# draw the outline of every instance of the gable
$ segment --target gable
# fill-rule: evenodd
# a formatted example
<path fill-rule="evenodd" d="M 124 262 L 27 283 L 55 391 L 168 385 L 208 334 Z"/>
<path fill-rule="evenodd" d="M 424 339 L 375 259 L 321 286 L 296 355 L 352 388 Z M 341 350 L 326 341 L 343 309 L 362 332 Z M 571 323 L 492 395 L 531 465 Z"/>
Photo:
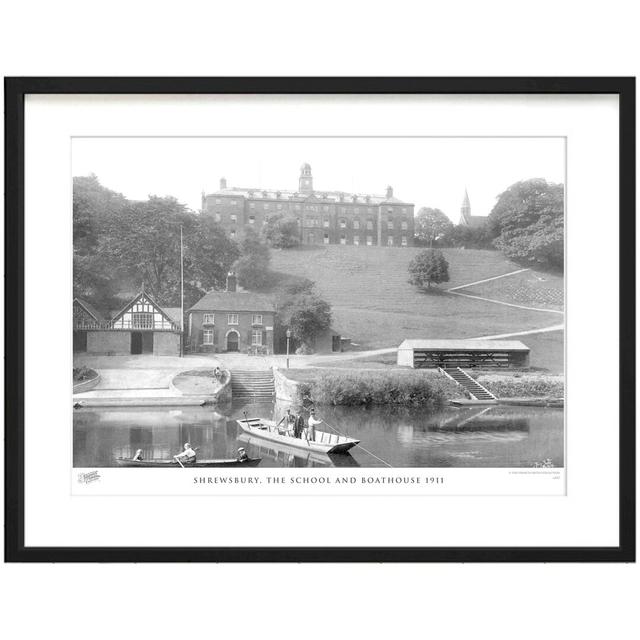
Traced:
<path fill-rule="evenodd" d="M 74 299 L 73 306 L 73 325 L 74 329 L 98 328 L 105 322 L 100 315 L 89 305 L 78 299 Z"/>
<path fill-rule="evenodd" d="M 176 330 L 180 328 L 169 316 L 146 292 L 142 292 L 122 310 L 115 315 L 111 323 L 112 328 L 117 329 L 142 329 L 165 330 Z"/>

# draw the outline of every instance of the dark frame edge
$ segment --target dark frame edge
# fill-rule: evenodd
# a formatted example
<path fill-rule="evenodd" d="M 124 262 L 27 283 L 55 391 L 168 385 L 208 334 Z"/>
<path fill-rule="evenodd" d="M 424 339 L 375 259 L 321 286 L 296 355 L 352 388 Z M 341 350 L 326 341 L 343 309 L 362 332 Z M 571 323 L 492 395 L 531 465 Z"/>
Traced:
<path fill-rule="evenodd" d="M 328 78 L 324 77 L 236 78 L 155 78 L 5 77 L 5 396 L 13 401 L 5 403 L 5 562 L 372 562 L 636 562 L 635 416 L 635 77 L 490 77 L 411 78 L 401 77 Z M 446 93 L 515 94 L 520 93 L 619 94 L 620 100 L 620 212 L 620 299 L 627 302 L 625 313 L 620 315 L 620 342 L 628 347 L 620 351 L 620 377 L 629 383 L 620 386 L 620 490 L 619 507 L 620 543 L 618 547 L 431 547 L 342 547 L 324 548 L 224 547 L 156 548 L 106 547 L 24 547 L 24 279 L 22 266 L 24 262 L 24 99 L 28 94 L 114 94 L 281 93 L 285 94 L 368 93 Z M 19 309 L 17 314 L 6 314 L 9 301 Z M 630 425 L 622 429 L 623 419 Z"/>
<path fill-rule="evenodd" d="M 5 535 L 4 554 L 5 562 L 24 560 L 26 551 L 24 545 L 24 273 L 24 97 L 23 82 L 19 79 L 5 78 L 4 88 L 5 94 L 5 153 L 4 157 L 5 165 L 5 298 L 5 363 L 4 367 L 5 381 L 5 489 L 4 500 Z M 10 302 L 19 312 L 11 314 L 6 313 Z"/>
<path fill-rule="evenodd" d="M 635 395 L 636 379 L 636 197 L 635 189 L 636 163 L 636 78 L 622 79 L 619 95 L 619 240 L 619 293 L 620 307 L 619 330 L 619 369 L 620 381 L 619 404 L 620 409 L 619 438 L 619 460 L 620 464 L 619 483 L 619 534 L 620 546 L 629 562 L 636 562 L 636 399 Z M 628 302 L 623 314 L 623 301 Z"/>

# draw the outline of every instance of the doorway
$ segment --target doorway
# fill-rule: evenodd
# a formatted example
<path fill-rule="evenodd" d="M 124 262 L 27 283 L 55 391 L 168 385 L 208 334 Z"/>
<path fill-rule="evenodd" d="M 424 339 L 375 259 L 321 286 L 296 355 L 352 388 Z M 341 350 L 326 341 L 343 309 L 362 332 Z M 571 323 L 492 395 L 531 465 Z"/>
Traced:
<path fill-rule="evenodd" d="M 135 355 L 144 354 L 152 354 L 154 342 L 152 330 L 144 332 L 140 331 L 135 331 L 131 333 L 131 354 Z"/>
<path fill-rule="evenodd" d="M 142 332 L 131 332 L 131 354 L 136 355 L 142 354 Z"/>
<path fill-rule="evenodd" d="M 228 333 L 226 340 L 227 344 L 227 351 L 232 352 L 237 352 L 239 349 L 239 334 L 234 329 Z"/>
<path fill-rule="evenodd" d="M 73 352 L 87 352 L 87 331 L 80 330 L 73 332 Z"/>

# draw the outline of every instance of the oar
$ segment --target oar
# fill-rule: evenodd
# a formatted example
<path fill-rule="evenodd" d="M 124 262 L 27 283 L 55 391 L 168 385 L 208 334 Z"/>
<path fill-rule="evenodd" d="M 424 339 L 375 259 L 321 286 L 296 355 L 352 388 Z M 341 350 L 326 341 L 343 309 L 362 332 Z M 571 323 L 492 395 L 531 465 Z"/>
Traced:
<path fill-rule="evenodd" d="M 174 458 L 183 469 L 184 467 L 184 466 L 180 460 L 179 457 L 175 456 L 174 457 Z"/>

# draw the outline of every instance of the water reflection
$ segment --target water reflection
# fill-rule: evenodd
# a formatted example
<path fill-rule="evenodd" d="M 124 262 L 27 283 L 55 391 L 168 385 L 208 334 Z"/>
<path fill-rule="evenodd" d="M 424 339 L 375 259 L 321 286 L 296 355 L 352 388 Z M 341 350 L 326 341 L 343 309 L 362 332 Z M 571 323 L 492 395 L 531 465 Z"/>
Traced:
<path fill-rule="evenodd" d="M 360 440 L 366 449 L 395 467 L 528 467 L 549 457 L 555 466 L 563 466 L 563 409 L 491 406 L 478 408 L 450 408 L 433 414 L 421 409 L 385 407 L 317 407 L 317 412 L 328 426 L 319 428 L 329 431 L 334 429 Z M 250 457 L 262 457 L 261 467 L 313 467 L 352 466 L 375 467 L 383 464 L 359 447 L 352 450 L 352 455 L 326 456 L 260 440 L 241 432 L 234 420 L 247 416 L 279 420 L 290 406 L 286 403 L 230 405 L 213 410 L 207 407 L 188 407 L 176 409 L 79 409 L 74 412 L 74 466 L 90 467 L 113 466 L 115 457 L 132 457 L 137 449 L 142 449 L 144 458 L 167 459 L 179 451 L 185 442 L 191 442 L 202 458 L 235 458 L 238 446 L 245 446 Z"/>

